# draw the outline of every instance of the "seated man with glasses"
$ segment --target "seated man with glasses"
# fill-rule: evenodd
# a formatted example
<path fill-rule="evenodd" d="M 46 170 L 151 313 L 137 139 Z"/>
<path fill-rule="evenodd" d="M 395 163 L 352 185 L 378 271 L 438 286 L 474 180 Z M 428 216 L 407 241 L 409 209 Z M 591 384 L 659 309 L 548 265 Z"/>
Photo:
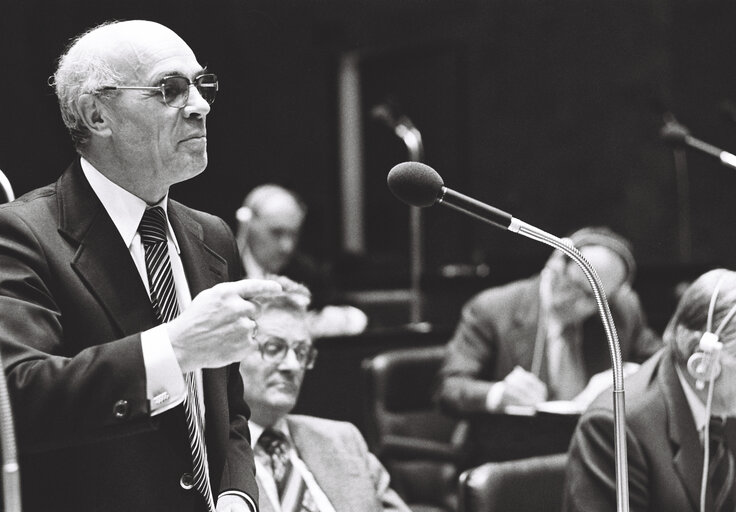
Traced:
<path fill-rule="evenodd" d="M 317 352 L 313 346 L 308 323 L 307 309 L 310 299 L 309 290 L 284 277 L 272 278 L 282 285 L 283 293 L 256 298 L 260 306 L 257 331 L 239 368 L 245 387 L 244 397 L 251 409 L 250 431 L 256 460 L 260 512 L 295 510 L 329 512 L 371 512 L 379 510 L 409 512 L 408 508 L 389 486 L 389 475 L 374 455 L 369 452 L 364 438 L 353 424 L 307 416 L 289 414 L 296 403 L 306 371 L 314 365 Z"/>
<path fill-rule="evenodd" d="M 438 398 L 445 409 L 452 412 L 468 413 L 485 411 L 501 412 L 510 406 L 535 406 L 547 400 L 575 400 L 580 411 L 611 381 L 609 348 L 592 290 L 581 269 L 560 251 L 555 251 L 539 275 L 479 293 L 464 306 L 460 322 L 450 342 L 442 369 Z M 660 340 L 647 326 L 638 297 L 631 287 L 635 269 L 635 263 L 629 242 L 605 227 L 576 230 L 569 238 L 596 270 L 603 284 L 618 333 L 623 360 L 641 363 L 661 346 Z M 636 365 L 627 365 L 628 370 L 636 369 Z"/>

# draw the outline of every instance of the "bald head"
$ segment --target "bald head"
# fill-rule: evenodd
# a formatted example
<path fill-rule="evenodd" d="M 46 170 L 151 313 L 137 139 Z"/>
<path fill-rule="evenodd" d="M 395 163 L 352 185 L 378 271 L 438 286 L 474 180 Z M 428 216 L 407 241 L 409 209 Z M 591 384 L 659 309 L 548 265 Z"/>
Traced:
<path fill-rule="evenodd" d="M 95 93 L 103 97 L 116 95 L 116 91 L 99 91 L 105 85 L 118 85 L 141 78 L 145 73 L 147 64 L 156 59 L 157 54 L 176 48 L 179 53 L 188 52 L 194 60 L 194 53 L 179 36 L 170 29 L 158 23 L 142 20 L 118 22 L 106 23 L 90 30 L 74 39 L 65 54 L 60 57 L 58 67 L 54 76 L 55 88 L 63 119 L 70 132 L 76 148 L 83 154 L 85 144 L 89 141 L 90 133 L 83 120 L 78 103 L 83 94 Z"/>
<path fill-rule="evenodd" d="M 246 247 L 255 260 L 265 271 L 276 274 L 280 273 L 292 258 L 297 247 L 307 208 L 294 193 L 278 185 L 266 184 L 253 189 L 246 197 L 242 207 L 238 212 L 238 238 L 242 248 Z"/>
<path fill-rule="evenodd" d="M 137 20 L 102 25 L 77 38 L 61 58 L 56 75 L 56 87 L 63 117 L 73 137 L 77 151 L 99 171 L 114 183 L 150 204 L 160 201 L 168 192 L 170 186 L 195 176 L 203 171 L 207 164 L 207 137 L 205 120 L 215 96 L 201 93 L 199 79 L 205 72 L 189 46 L 176 34 L 165 26 L 153 22 Z M 176 98 L 176 104 L 169 104 L 164 94 L 164 80 L 170 94 Z M 216 92 L 217 81 L 214 75 L 208 74 L 210 81 Z M 181 79 L 185 79 L 190 86 L 181 85 Z"/>

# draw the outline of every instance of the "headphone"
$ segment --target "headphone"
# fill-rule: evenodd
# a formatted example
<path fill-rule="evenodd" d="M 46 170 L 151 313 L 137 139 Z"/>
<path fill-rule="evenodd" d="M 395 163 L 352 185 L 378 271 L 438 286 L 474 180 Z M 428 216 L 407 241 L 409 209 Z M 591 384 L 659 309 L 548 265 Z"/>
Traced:
<path fill-rule="evenodd" d="M 688 360 L 687 365 L 688 372 L 696 381 L 697 390 L 703 390 L 707 381 L 709 385 L 705 405 L 705 417 L 710 419 L 714 384 L 721 371 L 719 360 L 723 345 L 719 340 L 720 334 L 736 313 L 736 304 L 731 308 L 716 330 L 712 330 L 713 315 L 721 284 L 725 275 L 717 282 L 710 300 L 707 321 L 707 330 L 701 337 L 697 351 L 692 354 Z M 700 511 L 705 512 L 706 494 L 708 483 L 708 471 L 710 460 L 710 432 L 706 422 L 706 427 L 703 432 L 703 465 L 701 481 L 700 502 Z"/>
<path fill-rule="evenodd" d="M 236 220 L 242 223 L 247 223 L 253 218 L 254 214 L 251 208 L 245 206 L 241 206 L 236 212 Z"/>
<path fill-rule="evenodd" d="M 706 331 L 702 336 L 699 342 L 698 350 L 692 354 L 688 360 L 687 365 L 688 372 L 696 381 L 696 388 L 701 391 L 707 382 L 715 380 L 719 375 L 721 371 L 721 367 L 719 359 L 723 344 L 719 339 L 720 334 L 736 313 L 736 305 L 734 305 L 714 332 L 712 328 L 713 316 L 716 303 L 723 277 L 720 278 L 715 287 L 710 301 L 707 320 L 707 327 Z"/>

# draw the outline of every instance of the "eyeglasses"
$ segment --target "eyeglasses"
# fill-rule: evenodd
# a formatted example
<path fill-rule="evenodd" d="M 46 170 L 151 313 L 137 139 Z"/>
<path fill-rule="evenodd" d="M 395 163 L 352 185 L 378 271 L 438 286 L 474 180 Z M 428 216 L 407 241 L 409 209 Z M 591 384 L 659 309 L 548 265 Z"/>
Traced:
<path fill-rule="evenodd" d="M 214 102 L 219 86 L 218 80 L 215 74 L 208 73 L 196 76 L 192 82 L 185 76 L 167 76 L 162 78 L 158 86 L 105 86 L 100 89 L 105 90 L 123 90 L 127 89 L 136 90 L 144 90 L 159 91 L 162 93 L 165 104 L 170 107 L 180 109 L 188 103 L 190 86 L 194 85 L 202 97 L 210 105 Z"/>
<path fill-rule="evenodd" d="M 281 363 L 286 357 L 289 350 L 293 351 L 299 364 L 305 369 L 312 369 L 317 355 L 317 350 L 310 343 L 300 342 L 290 346 L 286 340 L 275 337 L 270 337 L 260 341 L 256 336 L 256 340 L 260 352 L 264 361 L 275 364 Z"/>

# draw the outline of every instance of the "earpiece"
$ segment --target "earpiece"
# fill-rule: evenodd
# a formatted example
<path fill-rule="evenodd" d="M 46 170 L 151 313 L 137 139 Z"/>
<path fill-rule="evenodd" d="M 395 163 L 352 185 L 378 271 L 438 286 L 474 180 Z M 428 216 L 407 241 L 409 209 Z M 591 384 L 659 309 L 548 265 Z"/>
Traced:
<path fill-rule="evenodd" d="M 253 215 L 251 208 L 245 206 L 241 206 L 236 212 L 236 219 L 238 222 L 245 223 L 249 222 L 252 219 Z"/>
<path fill-rule="evenodd" d="M 723 277 L 717 283 L 712 294 L 709 306 L 707 321 L 707 330 L 701 337 L 697 351 L 692 354 L 688 360 L 687 365 L 688 372 L 696 381 L 696 388 L 701 391 L 707 382 L 715 380 L 719 376 L 721 369 L 719 359 L 723 344 L 719 340 L 719 335 L 732 318 L 736 312 L 736 306 L 732 307 L 717 329 L 713 333 L 712 324 L 714 311 Z"/>
<path fill-rule="evenodd" d="M 721 370 L 721 366 L 718 361 L 721 349 L 723 344 L 718 340 L 718 336 L 714 333 L 708 331 L 703 334 L 699 343 L 699 350 L 691 355 L 687 363 L 687 369 L 690 374 L 696 381 L 696 388 L 701 391 L 704 387 L 705 383 L 713 379 L 717 378 Z"/>

